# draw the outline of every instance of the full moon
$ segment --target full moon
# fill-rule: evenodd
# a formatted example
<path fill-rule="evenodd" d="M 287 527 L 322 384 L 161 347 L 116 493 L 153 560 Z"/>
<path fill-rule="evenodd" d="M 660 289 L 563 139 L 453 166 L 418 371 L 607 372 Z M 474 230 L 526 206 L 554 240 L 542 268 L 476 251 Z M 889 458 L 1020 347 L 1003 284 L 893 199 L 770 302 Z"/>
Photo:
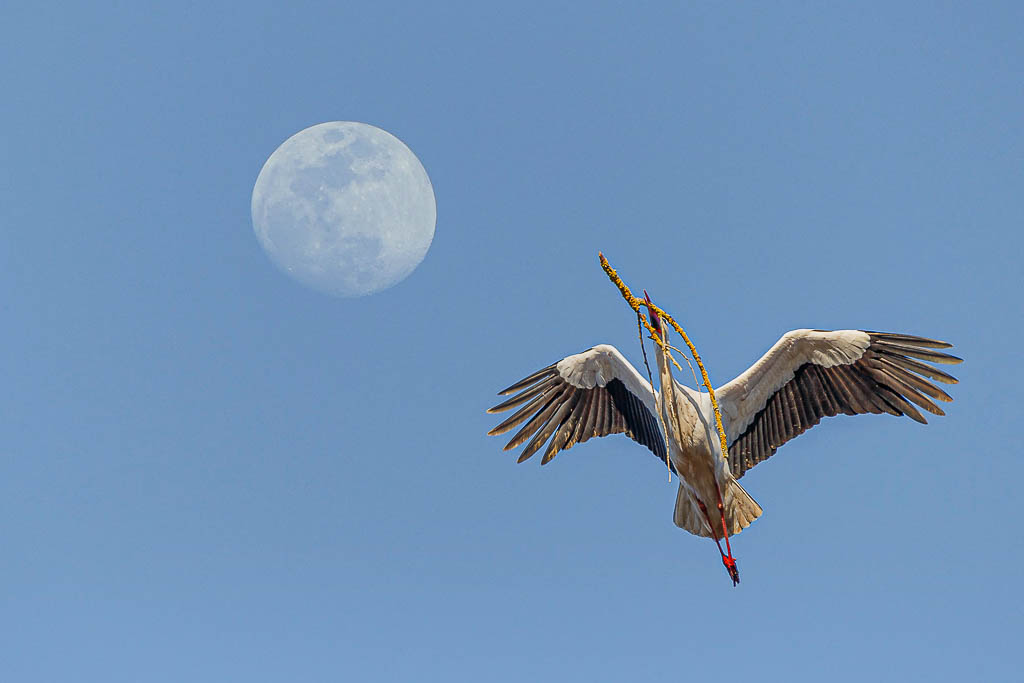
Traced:
<path fill-rule="evenodd" d="M 412 151 L 395 136 L 375 126 L 356 122 L 326 122 L 304 129 L 286 140 L 269 157 L 258 176 L 252 193 L 251 210 L 254 229 L 261 246 L 276 266 L 294 279 L 321 292 L 344 297 L 357 297 L 387 289 L 407 277 L 425 257 L 433 238 L 436 220 L 436 206 L 432 186 L 424 168 Z"/>

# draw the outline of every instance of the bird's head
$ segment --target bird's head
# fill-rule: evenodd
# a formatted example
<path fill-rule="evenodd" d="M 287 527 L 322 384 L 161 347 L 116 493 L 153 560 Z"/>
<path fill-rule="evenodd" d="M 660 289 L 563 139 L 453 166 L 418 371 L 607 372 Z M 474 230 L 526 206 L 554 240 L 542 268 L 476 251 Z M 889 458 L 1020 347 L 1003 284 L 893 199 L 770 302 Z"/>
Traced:
<path fill-rule="evenodd" d="M 648 309 L 652 326 L 660 336 L 664 337 L 664 333 L 659 316 L 651 306 L 651 301 L 645 289 L 644 291 L 645 299 L 648 306 Z"/>

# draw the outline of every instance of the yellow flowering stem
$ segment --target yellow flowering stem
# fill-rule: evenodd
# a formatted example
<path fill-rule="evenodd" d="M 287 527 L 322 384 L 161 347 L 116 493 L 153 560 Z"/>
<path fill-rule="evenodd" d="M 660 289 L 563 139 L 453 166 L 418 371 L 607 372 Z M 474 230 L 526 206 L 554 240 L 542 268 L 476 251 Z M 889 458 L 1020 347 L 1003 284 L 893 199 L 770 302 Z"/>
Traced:
<path fill-rule="evenodd" d="M 618 288 L 623 297 L 631 307 L 638 315 L 643 325 L 647 328 L 655 342 L 672 358 L 671 354 L 666 348 L 664 343 L 640 310 L 641 305 L 655 312 L 672 326 L 685 342 L 700 371 L 704 386 L 708 391 L 713 408 L 716 426 L 720 439 L 723 458 L 728 458 L 727 438 L 725 434 L 715 393 L 706 370 L 694 345 L 681 327 L 672 316 L 656 305 L 647 303 L 633 296 L 629 288 L 622 280 L 603 254 L 599 252 L 599 258 L 603 269 L 611 280 Z M 673 364 L 680 367 L 673 358 Z"/>

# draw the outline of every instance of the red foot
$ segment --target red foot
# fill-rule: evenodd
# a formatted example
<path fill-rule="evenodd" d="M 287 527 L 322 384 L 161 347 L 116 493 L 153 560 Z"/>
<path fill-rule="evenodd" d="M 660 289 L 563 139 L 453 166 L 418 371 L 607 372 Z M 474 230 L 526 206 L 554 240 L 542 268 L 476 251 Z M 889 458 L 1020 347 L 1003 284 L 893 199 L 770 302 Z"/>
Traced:
<path fill-rule="evenodd" d="M 723 564 L 726 568 L 729 574 L 734 586 L 738 585 L 740 579 L 735 559 L 731 557 L 723 555 L 722 560 Z"/>

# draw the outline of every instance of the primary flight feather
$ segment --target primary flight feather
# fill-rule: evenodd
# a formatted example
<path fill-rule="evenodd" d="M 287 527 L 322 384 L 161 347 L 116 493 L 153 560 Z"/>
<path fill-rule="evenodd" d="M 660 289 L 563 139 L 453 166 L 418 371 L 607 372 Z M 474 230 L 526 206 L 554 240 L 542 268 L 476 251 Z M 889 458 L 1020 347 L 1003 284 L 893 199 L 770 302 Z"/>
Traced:
<path fill-rule="evenodd" d="M 518 428 L 504 450 L 525 445 L 518 460 L 522 462 L 543 449 L 542 465 L 559 453 L 593 437 L 622 433 L 649 449 L 681 477 L 674 513 L 675 524 L 694 534 L 725 541 L 729 552 L 721 557 L 735 584 L 739 579 L 728 538 L 740 532 L 761 514 L 761 508 L 736 481 L 753 467 L 772 456 L 784 444 L 820 422 L 824 416 L 888 413 L 926 423 L 921 411 L 943 416 L 938 403 L 953 399 L 933 382 L 955 384 L 958 380 L 931 364 L 956 364 L 962 360 L 940 350 L 952 347 L 946 342 L 911 335 L 855 330 L 794 330 L 787 333 L 746 372 L 715 390 L 728 443 L 728 454 L 722 454 L 709 395 L 679 384 L 672 376 L 667 331 L 652 310 L 651 320 L 663 343 L 656 353 L 661 390 L 656 390 L 612 345 L 599 345 L 541 369 L 499 393 L 513 396 L 487 411 L 491 413 L 518 410 L 488 433 L 496 436 Z"/>

